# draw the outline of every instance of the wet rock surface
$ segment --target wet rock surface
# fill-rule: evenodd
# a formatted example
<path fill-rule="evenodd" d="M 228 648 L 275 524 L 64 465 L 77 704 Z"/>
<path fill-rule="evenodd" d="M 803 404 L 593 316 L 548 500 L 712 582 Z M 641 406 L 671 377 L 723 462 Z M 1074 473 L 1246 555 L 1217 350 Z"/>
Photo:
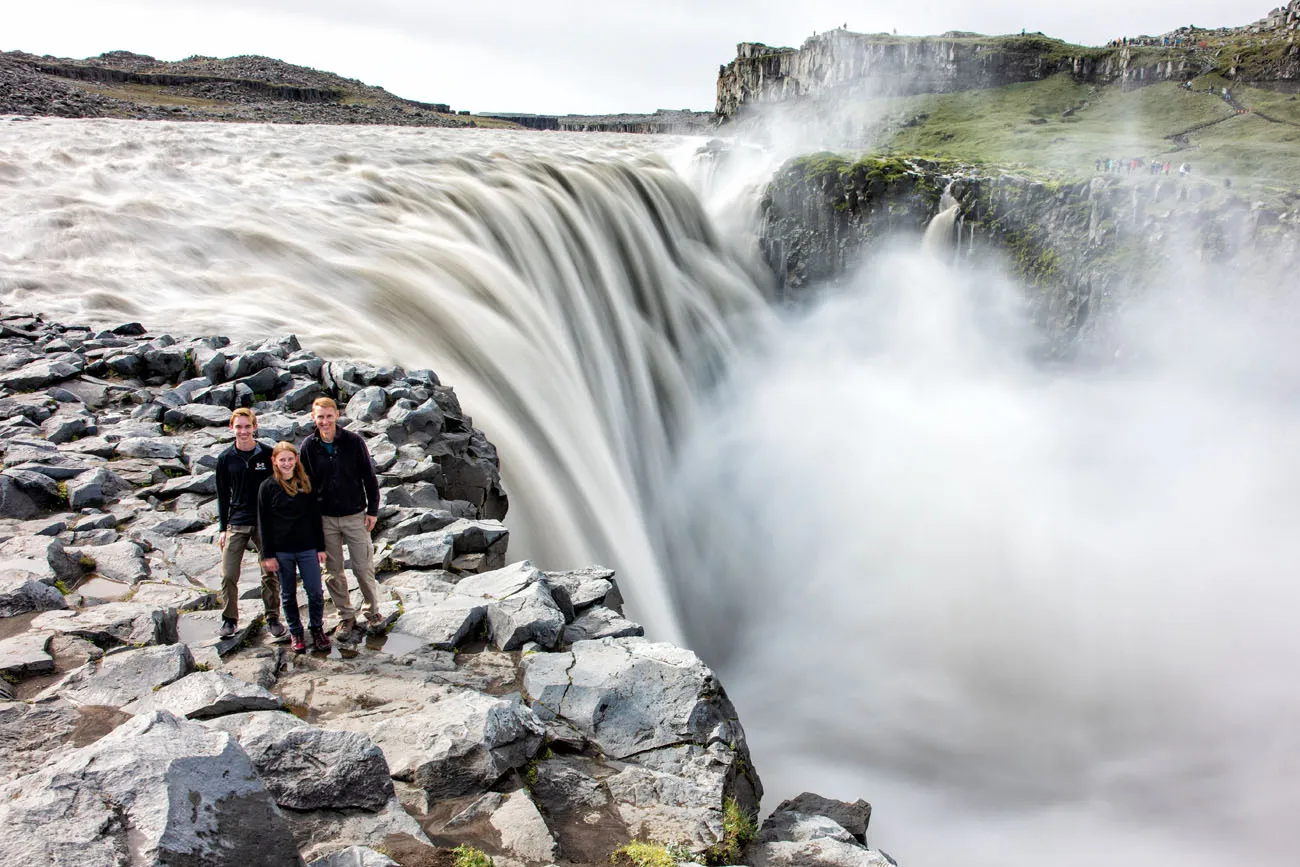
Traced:
<path fill-rule="evenodd" d="M 62 365 L 46 386 L 0 388 L 0 401 L 23 407 L 0 433 L 9 496 L 24 494 L 30 504 L 0 519 L 0 669 L 0 848 L 23 863 L 118 865 L 134 851 L 148 864 L 451 864 L 450 846 L 472 845 L 502 865 L 598 864 L 634 837 L 678 845 L 713 864 L 743 847 L 728 814 L 756 816 L 762 791 L 736 713 L 710 670 L 690 651 L 645 639 L 624 613 L 615 574 L 600 567 L 545 573 L 526 561 L 507 564 L 506 502 L 493 450 L 433 373 L 319 359 L 290 336 L 246 344 L 149 334 L 132 322 L 113 329 L 67 326 L 0 310 L 0 348 L 30 384 L 45 349 Z M 384 491 L 375 537 L 383 621 L 376 633 L 314 653 L 294 654 L 264 627 L 253 552 L 244 562 L 236 633 L 218 637 L 220 571 L 211 461 L 230 439 L 216 412 L 166 414 L 200 405 L 223 414 L 251 403 L 267 432 L 297 439 L 310 430 L 303 395 L 328 394 L 350 409 L 347 424 L 369 441 Z M 787 809 L 752 854 L 763 863 L 872 863 L 853 809 L 803 802 Z M 80 434 L 46 422 L 69 409 L 81 420 Z M 262 375 L 258 391 L 220 388 Z M 69 493 L 94 489 L 73 507 Z"/>

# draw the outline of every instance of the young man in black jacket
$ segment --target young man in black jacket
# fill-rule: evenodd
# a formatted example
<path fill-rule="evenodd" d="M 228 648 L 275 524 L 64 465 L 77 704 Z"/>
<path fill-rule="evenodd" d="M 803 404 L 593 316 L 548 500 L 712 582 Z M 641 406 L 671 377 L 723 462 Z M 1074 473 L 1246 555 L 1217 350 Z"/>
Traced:
<path fill-rule="evenodd" d="M 372 628 L 383 621 L 378 609 L 378 591 L 374 576 L 373 545 L 370 534 L 375 527 L 379 504 L 379 484 L 364 438 L 337 425 L 338 409 L 333 399 L 322 397 L 313 402 L 311 416 L 317 430 L 305 438 L 300 447 L 300 457 L 318 499 L 324 534 L 326 558 L 326 587 L 340 618 L 337 637 L 346 642 L 356 627 L 356 611 L 351 602 L 346 575 L 343 570 L 343 545 L 347 544 L 352 569 L 363 596 L 366 619 Z"/>
<path fill-rule="evenodd" d="M 257 498 L 260 484 L 272 475 L 271 449 L 256 440 L 257 422 L 252 409 L 240 408 L 233 411 L 229 424 L 235 438 L 234 443 L 219 454 L 217 461 L 216 480 L 220 534 L 217 540 L 222 553 L 222 623 L 219 633 L 223 638 L 232 635 L 238 626 L 238 585 L 244 553 L 250 545 L 259 553 L 262 548 L 258 527 Z M 261 569 L 261 593 L 269 632 L 277 639 L 286 636 L 286 629 L 280 621 L 279 583 L 275 576 Z"/>

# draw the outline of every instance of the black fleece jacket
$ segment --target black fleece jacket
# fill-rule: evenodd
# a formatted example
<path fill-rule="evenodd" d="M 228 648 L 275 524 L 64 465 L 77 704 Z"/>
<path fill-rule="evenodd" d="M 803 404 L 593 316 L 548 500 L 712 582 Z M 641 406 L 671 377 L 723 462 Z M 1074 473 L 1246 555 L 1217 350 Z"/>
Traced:
<path fill-rule="evenodd" d="M 379 486 L 373 463 L 364 439 L 360 435 L 337 426 L 331 455 L 316 431 L 305 438 L 300 447 L 300 459 L 310 478 L 313 490 L 317 494 L 322 515 L 334 517 L 353 515 L 363 511 L 372 516 L 377 516 L 379 505 Z"/>
<path fill-rule="evenodd" d="M 272 559 L 279 553 L 297 553 L 309 550 L 322 551 L 325 545 L 323 527 L 315 493 L 300 493 L 291 497 L 273 477 L 264 481 L 260 487 L 258 501 L 258 516 L 261 535 L 263 559 Z"/>
<path fill-rule="evenodd" d="M 241 451 L 233 443 L 218 455 L 215 473 L 218 503 L 219 529 L 225 532 L 229 526 L 255 526 L 257 522 L 257 500 L 261 483 L 272 475 L 271 462 L 271 448 L 260 442 L 255 442 L 255 447 L 250 452 Z"/>

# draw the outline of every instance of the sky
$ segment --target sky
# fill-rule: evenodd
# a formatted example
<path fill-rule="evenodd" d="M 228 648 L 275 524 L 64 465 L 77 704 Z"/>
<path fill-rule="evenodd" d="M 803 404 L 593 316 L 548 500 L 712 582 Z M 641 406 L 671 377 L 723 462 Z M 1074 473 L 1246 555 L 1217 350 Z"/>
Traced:
<path fill-rule="evenodd" d="M 172 61 L 196 54 L 220 57 L 258 53 L 382 86 L 399 96 L 481 113 L 513 111 L 543 114 L 649 112 L 660 108 L 713 110 L 718 67 L 734 58 L 736 43 L 744 41 L 797 47 L 812 34 L 844 25 L 851 31 L 927 35 L 957 29 L 998 35 L 1028 29 L 1082 44 L 1102 44 L 1120 35 L 1157 34 L 1191 23 L 1201 27 L 1240 26 L 1264 17 L 1272 4 L 1230 4 L 1225 0 L 1150 0 L 1144 3 L 1098 0 L 1092 3 L 1048 4 L 1018 0 L 977 3 L 954 0 L 916 0 L 910 3 L 862 2 L 858 0 L 667 0 L 614 3 L 585 0 L 368 0 L 68 0 L 55 3 L 4 1 L 0 49 L 78 58 L 124 49 Z"/>

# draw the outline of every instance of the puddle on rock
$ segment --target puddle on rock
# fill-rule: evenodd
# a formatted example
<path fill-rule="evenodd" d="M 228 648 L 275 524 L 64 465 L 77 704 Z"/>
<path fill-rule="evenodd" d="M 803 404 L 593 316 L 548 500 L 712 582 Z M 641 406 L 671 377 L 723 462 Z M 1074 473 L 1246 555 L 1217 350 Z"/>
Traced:
<path fill-rule="evenodd" d="M 379 651 L 391 655 L 400 655 L 417 651 L 429 646 L 429 642 L 422 638 L 401 632 L 391 632 L 384 635 L 368 636 L 365 641 L 365 647 L 371 650 Z"/>
<path fill-rule="evenodd" d="M 105 601 L 115 601 L 120 600 L 131 594 L 133 587 L 125 583 L 97 576 L 89 578 L 79 583 L 75 588 L 76 592 L 89 599 Z"/>

